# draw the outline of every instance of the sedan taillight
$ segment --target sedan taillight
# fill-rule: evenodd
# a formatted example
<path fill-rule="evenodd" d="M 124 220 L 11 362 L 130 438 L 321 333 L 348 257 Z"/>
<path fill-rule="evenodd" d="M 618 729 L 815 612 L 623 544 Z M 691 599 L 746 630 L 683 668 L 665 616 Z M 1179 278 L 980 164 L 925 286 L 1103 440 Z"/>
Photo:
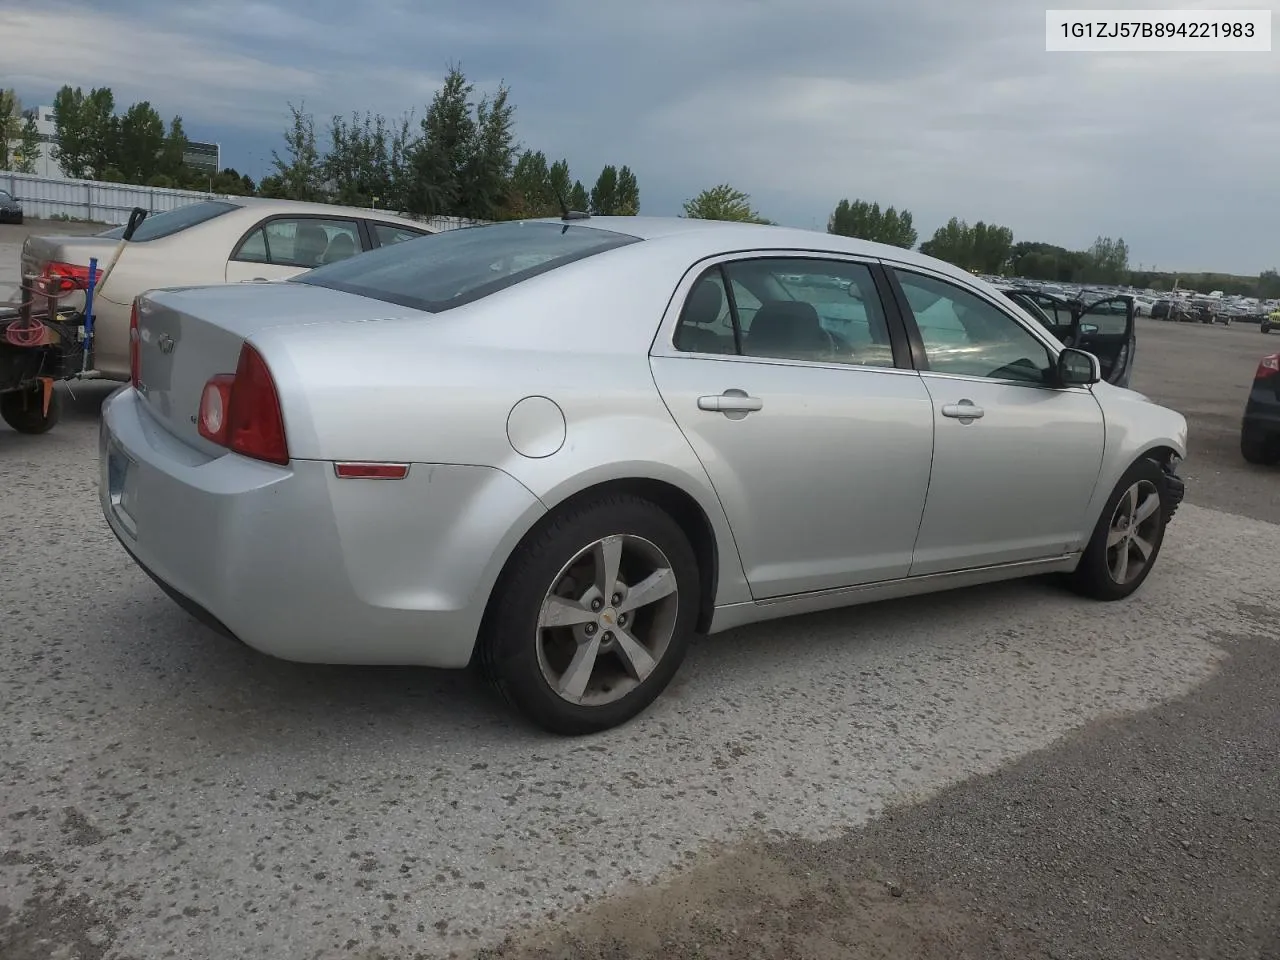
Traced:
<path fill-rule="evenodd" d="M 1280 373 L 1280 354 L 1267 355 L 1262 359 L 1255 373 L 1255 379 L 1262 379 L 1274 376 Z"/>
<path fill-rule="evenodd" d="M 260 353 L 247 343 L 242 346 L 235 375 L 218 374 L 207 382 L 202 392 L 197 420 L 200 435 L 210 441 L 247 457 L 282 465 L 290 461 L 284 427 L 282 410 L 273 377 Z"/>

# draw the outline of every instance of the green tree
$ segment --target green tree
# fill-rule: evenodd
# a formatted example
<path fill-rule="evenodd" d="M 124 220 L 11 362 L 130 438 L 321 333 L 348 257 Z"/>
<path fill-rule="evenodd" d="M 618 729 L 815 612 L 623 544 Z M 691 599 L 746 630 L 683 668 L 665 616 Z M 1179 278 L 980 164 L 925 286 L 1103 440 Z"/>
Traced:
<path fill-rule="evenodd" d="M 608 216 L 615 215 L 618 204 L 618 172 L 616 167 L 612 165 L 605 165 L 590 192 L 590 214 L 601 216 Z"/>
<path fill-rule="evenodd" d="M 579 180 L 575 180 L 568 198 L 568 204 L 571 210 L 583 212 L 588 212 L 590 205 L 589 195 L 583 183 Z"/>
<path fill-rule="evenodd" d="M 301 107 L 296 107 L 290 102 L 289 107 L 292 119 L 291 127 L 284 135 L 286 152 L 283 158 L 273 150 L 272 159 L 276 179 L 273 183 L 278 191 L 275 195 L 281 198 L 303 201 L 319 201 L 325 199 L 322 158 L 317 147 L 313 117 Z"/>
<path fill-rule="evenodd" d="M 1275 269 L 1263 270 L 1258 279 L 1257 296 L 1264 299 L 1280 298 L 1280 273 Z"/>
<path fill-rule="evenodd" d="M 633 171 L 628 166 L 624 165 L 618 171 L 615 214 L 621 216 L 638 216 L 640 208 L 640 195 L 638 181 Z"/>
<path fill-rule="evenodd" d="M 987 274 L 1002 274 L 1009 269 L 1013 246 L 1013 234 L 1011 229 L 980 221 L 973 226 L 972 256 L 970 262 L 966 265 L 968 269 L 975 269 Z"/>
<path fill-rule="evenodd" d="M 772 223 L 760 215 L 752 206 L 749 195 L 727 184 L 721 184 L 703 191 L 683 204 L 684 216 L 690 218 L 755 223 Z"/>
<path fill-rule="evenodd" d="M 943 226 L 938 228 L 930 239 L 920 244 L 920 252 L 925 254 L 967 269 L 973 258 L 973 230 L 965 221 L 953 217 Z"/>
<path fill-rule="evenodd" d="M 1087 280 L 1100 283 L 1119 283 L 1127 276 L 1129 251 L 1122 237 L 1113 240 L 1109 237 L 1098 236 L 1094 243 L 1087 252 L 1087 261 L 1089 273 Z"/>
<path fill-rule="evenodd" d="M 84 95 L 81 89 L 64 85 L 54 97 L 53 110 L 55 118 L 55 145 L 53 155 L 65 176 L 75 179 L 82 179 L 88 176 L 91 170 L 89 134 L 84 121 Z"/>
<path fill-rule="evenodd" d="M 900 212 L 891 206 L 882 211 L 878 203 L 871 203 L 861 200 L 842 199 L 829 218 L 827 226 L 828 233 L 889 244 L 908 249 L 914 248 L 917 240 L 917 232 L 913 225 L 911 212 L 904 210 Z"/>
<path fill-rule="evenodd" d="M 451 65 L 441 88 L 435 95 L 421 123 L 422 134 L 411 153 L 411 183 L 408 208 L 411 212 L 430 216 L 451 214 L 461 206 L 464 175 L 476 138 L 476 122 L 472 115 L 471 96 L 473 89 L 458 66 Z"/>
<path fill-rule="evenodd" d="M 25 119 L 20 134 L 18 147 L 15 153 L 15 161 L 14 166 L 17 172 L 29 174 L 35 174 L 41 150 L 41 142 L 34 114 L 28 114 Z"/>
<path fill-rule="evenodd" d="M 549 168 L 544 152 L 525 150 L 515 164 L 511 180 L 511 194 L 506 214 L 511 220 L 558 215 L 559 211 L 559 196 L 567 197 L 567 188 L 558 196 L 551 171 L 561 164 Z M 561 187 L 568 176 L 568 170 L 567 163 L 557 173 Z"/>
<path fill-rule="evenodd" d="M 165 143 L 165 128 L 162 119 L 149 102 L 143 101 L 132 105 L 120 119 L 118 151 L 114 166 L 122 175 L 122 179 L 131 183 L 144 183 L 161 171 L 162 154 Z"/>
<path fill-rule="evenodd" d="M 0 89 L 0 170 L 10 169 L 13 159 L 10 152 L 10 143 L 19 138 L 22 125 L 21 106 L 15 91 L 11 89 Z"/>
<path fill-rule="evenodd" d="M 158 167 L 159 173 L 176 181 L 182 177 L 185 164 L 185 157 L 188 141 L 181 116 L 174 116 L 171 121 L 161 149 Z"/>
<path fill-rule="evenodd" d="M 456 206 L 455 215 L 476 219 L 496 219 L 508 201 L 509 186 L 518 149 L 514 137 L 514 106 L 510 101 L 510 91 L 505 83 L 501 83 L 493 97 L 484 96 L 476 106 L 473 138 L 462 171 L 462 194 Z"/>
<path fill-rule="evenodd" d="M 88 176 L 100 176 L 110 169 L 118 167 L 119 145 L 119 122 L 115 114 L 115 102 L 111 88 L 93 88 L 84 98 L 81 106 L 80 120 L 84 133 Z"/>

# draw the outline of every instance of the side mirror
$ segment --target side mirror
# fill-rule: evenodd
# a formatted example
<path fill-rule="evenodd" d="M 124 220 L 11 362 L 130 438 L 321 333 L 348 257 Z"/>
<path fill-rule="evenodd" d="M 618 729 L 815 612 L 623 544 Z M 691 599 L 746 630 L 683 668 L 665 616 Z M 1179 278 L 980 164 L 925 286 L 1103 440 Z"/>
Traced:
<path fill-rule="evenodd" d="M 1089 335 L 1098 333 L 1099 328 L 1096 324 L 1082 323 L 1080 326 L 1080 333 L 1083 335 Z"/>
<path fill-rule="evenodd" d="M 1059 354 L 1057 362 L 1058 383 L 1063 387 L 1088 386 L 1100 382 L 1102 378 L 1100 362 L 1096 356 L 1085 351 L 1067 347 Z"/>

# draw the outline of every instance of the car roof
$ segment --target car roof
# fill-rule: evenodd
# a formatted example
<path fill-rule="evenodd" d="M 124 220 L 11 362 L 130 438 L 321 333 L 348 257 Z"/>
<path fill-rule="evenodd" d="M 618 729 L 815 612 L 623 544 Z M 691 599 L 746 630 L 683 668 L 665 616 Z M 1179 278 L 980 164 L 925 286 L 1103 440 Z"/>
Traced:
<path fill-rule="evenodd" d="M 774 225 L 675 217 L 612 216 L 594 216 L 567 222 L 559 218 L 545 218 L 545 222 L 608 230 L 650 241 L 680 240 L 689 246 L 701 248 L 698 256 L 713 256 L 719 253 L 756 249 L 770 249 L 834 253 L 891 260 L 900 263 L 917 265 L 987 287 L 992 285 L 961 268 L 918 252 L 891 245 L 812 230 Z"/>
<path fill-rule="evenodd" d="M 339 215 L 401 223 L 415 226 L 420 229 L 429 228 L 428 224 L 388 211 L 322 203 L 269 198 L 210 194 L 207 199 L 225 202 L 266 215 L 271 213 L 321 215 L 335 216 Z"/>

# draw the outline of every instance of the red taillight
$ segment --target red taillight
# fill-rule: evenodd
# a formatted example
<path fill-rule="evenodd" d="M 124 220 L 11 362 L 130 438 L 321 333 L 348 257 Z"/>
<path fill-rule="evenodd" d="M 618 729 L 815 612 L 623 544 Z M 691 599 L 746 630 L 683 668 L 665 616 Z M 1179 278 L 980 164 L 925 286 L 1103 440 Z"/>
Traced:
<path fill-rule="evenodd" d="M 131 382 L 135 389 L 140 385 L 140 335 L 137 303 L 135 299 L 131 309 L 129 336 L 129 346 Z"/>
<path fill-rule="evenodd" d="M 290 461 L 285 434 L 281 407 L 273 378 L 263 358 L 253 347 L 246 343 L 242 347 L 235 375 L 220 374 L 210 379 L 206 384 L 201 397 L 198 421 L 200 435 L 247 457 L 283 465 Z"/>
<path fill-rule="evenodd" d="M 45 265 L 43 275 L 48 292 L 59 297 L 75 290 L 87 290 L 89 281 L 89 266 L 54 261 Z M 95 272 L 95 283 L 102 278 L 102 269 Z"/>
<path fill-rule="evenodd" d="M 1275 354 L 1264 357 L 1261 361 L 1255 374 L 1255 379 L 1261 379 L 1277 375 L 1280 371 L 1280 354 Z"/>

